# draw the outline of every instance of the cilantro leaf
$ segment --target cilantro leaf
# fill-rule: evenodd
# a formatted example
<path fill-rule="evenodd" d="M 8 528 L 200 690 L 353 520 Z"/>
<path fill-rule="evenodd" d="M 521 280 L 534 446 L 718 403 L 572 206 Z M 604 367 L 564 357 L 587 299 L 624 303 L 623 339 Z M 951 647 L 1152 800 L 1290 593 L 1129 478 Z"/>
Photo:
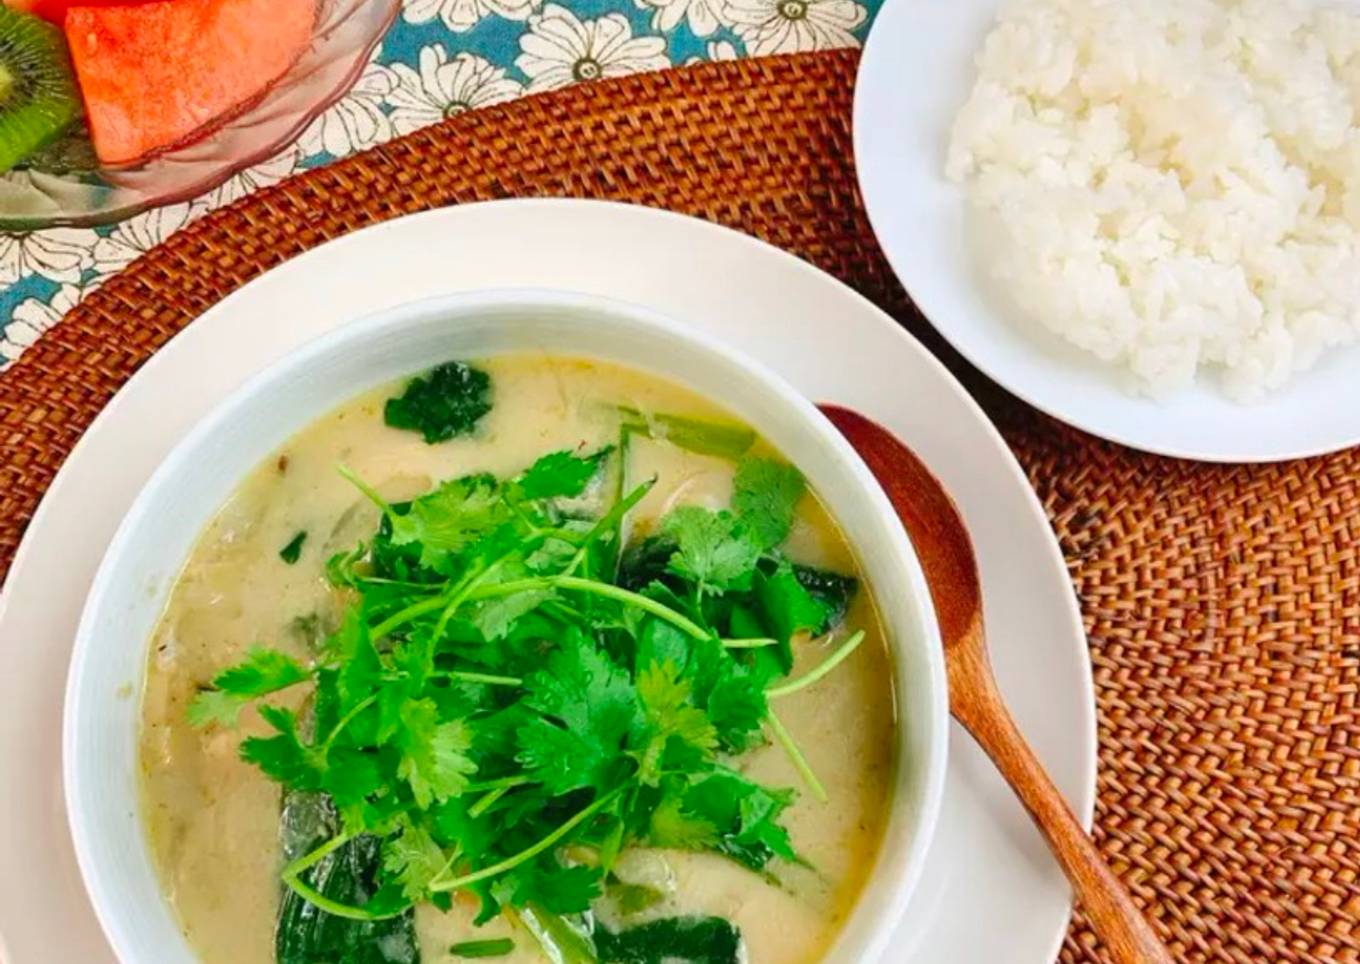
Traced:
<path fill-rule="evenodd" d="M 680 678 L 680 670 L 674 662 L 667 660 L 661 663 L 653 662 L 644 668 L 638 676 L 636 686 L 644 709 L 645 725 L 645 740 L 638 755 L 640 766 L 639 778 L 644 784 L 655 785 L 663 768 L 669 763 L 678 762 L 684 769 L 695 769 L 703 766 L 711 757 L 718 744 L 717 733 L 704 712 L 690 703 L 691 684 Z"/>
<path fill-rule="evenodd" d="M 480 369 L 455 361 L 438 366 L 423 377 L 412 378 L 400 396 L 387 400 L 384 411 L 384 421 L 391 427 L 420 432 L 427 443 L 432 444 L 472 433 L 481 419 L 492 409 L 490 376 Z"/>
<path fill-rule="evenodd" d="M 290 789 L 311 791 L 321 789 L 323 763 L 315 749 L 304 744 L 299 736 L 296 715 L 290 710 L 266 705 L 260 708 L 261 715 L 278 733 L 272 737 L 249 737 L 240 745 L 240 755 L 242 759 L 259 767 L 266 775 Z"/>
<path fill-rule="evenodd" d="M 802 474 L 793 466 L 772 460 L 757 458 L 746 458 L 739 464 L 734 478 L 733 509 L 750 530 L 758 547 L 763 550 L 771 549 L 781 544 L 788 536 L 791 529 L 797 505 L 807 489 Z"/>
<path fill-rule="evenodd" d="M 681 506 L 668 513 L 662 524 L 663 532 L 675 540 L 678 547 L 668 563 L 672 573 L 706 587 L 720 590 L 749 588 L 755 571 L 760 549 L 743 522 L 727 510 L 714 511 L 696 506 Z"/>
<path fill-rule="evenodd" d="M 190 703 L 187 713 L 190 724 L 199 728 L 215 723 L 230 728 L 238 724 L 241 711 L 252 700 L 310 680 L 312 674 L 290 656 L 276 650 L 255 646 L 242 662 L 219 673 L 212 681 L 212 688 L 201 690 Z"/>
<path fill-rule="evenodd" d="M 341 747 L 330 750 L 325 760 L 326 768 L 321 779 L 321 786 L 331 797 L 338 808 L 345 809 L 361 805 L 369 795 L 376 793 L 385 786 L 385 774 L 377 756 L 351 747 Z"/>
<path fill-rule="evenodd" d="M 472 623 L 487 641 L 492 642 L 504 638 L 517 620 L 531 612 L 556 595 L 552 590 L 530 590 L 510 595 L 491 599 L 477 605 L 470 618 Z"/>
<path fill-rule="evenodd" d="M 674 663 L 690 690 L 693 702 L 707 714 L 707 720 L 722 747 L 738 752 L 749 747 L 760 730 L 768 708 L 762 679 L 735 659 L 716 639 L 693 640 L 668 623 L 649 617 L 639 630 L 637 644 L 637 666 L 646 668 L 651 664 Z"/>
<path fill-rule="evenodd" d="M 355 607 L 348 610 L 340 629 L 326 641 L 326 650 L 338 657 L 341 667 L 337 681 L 337 692 L 341 702 L 337 708 L 340 713 L 347 712 L 368 695 L 382 676 L 383 668 L 381 660 L 371 640 L 363 608 Z"/>
<path fill-rule="evenodd" d="M 406 819 L 401 822 L 399 835 L 386 837 L 383 848 L 383 866 L 401 888 L 403 894 L 414 903 L 423 899 L 431 882 L 441 873 L 447 861 L 446 854 L 426 829 Z"/>
<path fill-rule="evenodd" d="M 554 914 L 582 913 L 590 909 L 591 903 L 600 896 L 602 875 L 600 869 L 581 865 L 563 867 L 554 858 L 543 858 L 520 866 L 514 875 L 515 887 L 511 900 L 515 905 L 535 904 Z"/>
<path fill-rule="evenodd" d="M 611 445 L 587 456 L 578 456 L 567 450 L 554 452 L 540 458 L 514 481 L 514 488 L 520 500 L 531 501 L 553 498 L 570 498 L 580 496 L 590 482 L 597 474 L 605 459 L 613 450 Z"/>
<path fill-rule="evenodd" d="M 780 815 L 793 801 L 792 791 L 771 790 L 732 771 L 719 771 L 690 786 L 684 795 L 684 809 L 716 827 L 720 838 L 716 848 L 752 869 L 760 870 L 775 856 L 797 861 L 786 830 L 778 822 Z"/>
<path fill-rule="evenodd" d="M 248 702 L 235 694 L 214 690 L 200 690 L 190 703 L 187 712 L 187 719 L 192 726 L 200 728 L 215 724 L 228 728 L 233 728 L 238 725 L 240 714 Z"/>
<path fill-rule="evenodd" d="M 426 810 L 435 802 L 458 796 L 462 794 L 476 765 L 467 754 L 472 742 L 467 724 L 462 720 L 439 721 L 436 704 L 431 698 L 409 702 L 401 708 L 401 720 L 404 726 L 396 741 L 403 754 L 397 773 L 409 786 L 418 806 Z"/>
<path fill-rule="evenodd" d="M 656 847 L 685 850 L 702 850 L 716 847 L 719 841 L 719 830 L 714 822 L 687 809 L 682 794 L 673 789 L 662 797 L 650 814 L 647 838 L 650 844 Z"/>
<path fill-rule="evenodd" d="M 737 665 L 714 685 L 707 698 L 707 712 L 723 748 L 731 752 L 740 752 L 749 748 L 756 742 L 768 710 L 768 702 L 760 678 L 744 667 Z"/>
<path fill-rule="evenodd" d="M 391 530 L 391 543 L 396 546 L 418 543 L 421 548 L 420 565 L 446 575 L 452 574 L 451 557 L 469 546 L 509 518 L 509 511 L 502 500 L 500 486 L 491 475 L 478 474 L 449 480 L 430 493 L 412 501 L 405 514 L 388 513 Z"/>
<path fill-rule="evenodd" d="M 773 573 L 758 575 L 755 580 L 755 590 L 766 619 L 779 643 L 775 651 L 781 671 L 786 674 L 792 670 L 793 660 L 791 641 L 798 632 L 818 630 L 829 620 L 827 607 L 812 596 L 801 583 L 789 563 L 781 563 Z"/>
<path fill-rule="evenodd" d="M 215 689 L 238 696 L 247 697 L 260 697 L 308 680 L 311 674 L 291 657 L 279 651 L 256 646 L 249 651 L 244 661 L 219 673 L 211 683 Z"/>
<path fill-rule="evenodd" d="M 519 750 L 516 759 L 526 767 L 527 772 L 555 795 L 586 787 L 604 789 L 624 758 L 625 740 L 640 718 L 637 695 L 626 673 L 590 644 L 560 648 L 549 660 L 547 669 L 534 674 L 526 682 L 526 706 L 544 715 L 531 720 L 518 731 Z"/>

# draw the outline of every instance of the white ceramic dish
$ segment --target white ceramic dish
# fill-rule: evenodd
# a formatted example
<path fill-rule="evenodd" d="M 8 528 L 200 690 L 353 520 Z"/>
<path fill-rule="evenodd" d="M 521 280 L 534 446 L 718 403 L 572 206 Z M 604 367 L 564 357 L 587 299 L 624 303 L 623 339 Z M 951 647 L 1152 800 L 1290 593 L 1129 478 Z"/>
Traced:
<path fill-rule="evenodd" d="M 1260 404 L 1245 406 L 1228 400 L 1207 380 L 1167 401 L 1155 401 L 1125 392 L 1117 373 L 1036 327 L 1014 320 L 987 294 L 986 271 L 978 262 L 966 223 L 966 201 L 961 187 L 946 180 L 943 171 L 951 124 L 974 83 L 973 59 L 1003 0 L 887 0 L 875 21 L 860 65 L 854 109 L 854 144 L 859 181 L 872 225 L 892 266 L 918 306 L 945 337 L 974 364 L 1018 396 L 1054 416 L 1094 434 L 1150 452 L 1213 461 L 1258 463 L 1336 451 L 1360 442 L 1360 381 L 1352 376 L 1359 349 L 1336 354 Z"/>
<path fill-rule="evenodd" d="M 80 878 L 64 813 L 59 760 L 63 687 L 80 610 L 112 535 L 152 472 L 194 424 L 252 374 L 348 319 L 425 297 L 492 286 L 524 285 L 575 289 L 651 305 L 767 364 L 807 397 L 852 406 L 888 426 L 927 460 L 957 500 L 978 546 L 995 672 L 1017 721 L 1078 814 L 1089 823 L 1095 798 L 1095 714 L 1086 644 L 1066 570 L 1041 508 L 1005 444 L 965 392 L 919 344 L 864 298 L 803 262 L 745 235 L 665 212 L 598 202 L 544 200 L 465 205 L 374 226 L 318 248 L 267 273 L 203 315 L 135 374 L 84 435 L 43 500 L 0 593 L 0 648 L 24 650 L 0 675 L 0 928 L 0 959 L 8 964 L 113 963 Z M 1026 814 L 969 737 L 953 726 L 943 807 L 924 876 L 885 958 L 896 964 L 1036 964 L 1053 960 L 1068 922 L 1070 892 Z"/>
<path fill-rule="evenodd" d="M 390 309 L 329 332 L 252 378 L 201 421 L 164 461 L 135 501 L 100 565 L 80 622 L 67 690 L 63 748 L 66 801 L 78 862 L 104 931 L 122 961 L 193 964 L 197 959 L 158 883 L 140 810 L 138 732 L 149 641 L 180 570 L 200 533 L 245 476 L 297 432 L 359 393 L 452 359 L 480 359 L 515 351 L 581 355 L 619 362 L 685 385 L 748 423 L 800 468 L 844 530 L 879 601 L 887 637 L 893 649 L 899 712 L 898 775 L 877 868 L 831 952 L 835 961 L 876 960 L 882 954 L 919 878 L 942 795 L 947 749 L 948 710 L 941 641 L 923 572 L 890 503 L 854 450 L 813 405 L 770 371 L 693 329 L 637 306 L 567 292 L 521 289 L 448 295 Z"/>

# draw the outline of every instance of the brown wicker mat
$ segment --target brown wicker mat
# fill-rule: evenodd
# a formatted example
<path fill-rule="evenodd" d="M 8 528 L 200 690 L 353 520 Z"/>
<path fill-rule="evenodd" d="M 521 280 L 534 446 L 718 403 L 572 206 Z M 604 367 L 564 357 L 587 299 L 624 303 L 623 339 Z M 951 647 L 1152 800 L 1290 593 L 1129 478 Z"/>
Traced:
<path fill-rule="evenodd" d="M 1009 399 L 941 349 L 999 422 L 1041 496 L 1060 538 L 1085 613 L 1100 708 L 1099 841 L 1177 953 L 1185 961 L 1360 961 L 1360 553 L 1360 451 L 1275 467 L 1212 467 L 1138 455 L 1061 426 Z M 169 338 L 224 295 L 289 256 L 363 225 L 435 206 L 507 196 L 566 195 L 621 199 L 690 213 L 752 233 L 807 259 L 864 292 L 937 350 L 941 342 L 908 304 L 876 247 L 856 192 L 849 130 L 855 54 L 839 53 L 713 65 L 587 86 L 479 111 L 268 189 L 199 221 L 107 283 L 32 348 L 0 382 L 0 578 L 41 495 L 83 429 L 133 371 Z M 1061 957 L 1068 962 L 1101 959 L 1094 938 L 1078 917 Z"/>

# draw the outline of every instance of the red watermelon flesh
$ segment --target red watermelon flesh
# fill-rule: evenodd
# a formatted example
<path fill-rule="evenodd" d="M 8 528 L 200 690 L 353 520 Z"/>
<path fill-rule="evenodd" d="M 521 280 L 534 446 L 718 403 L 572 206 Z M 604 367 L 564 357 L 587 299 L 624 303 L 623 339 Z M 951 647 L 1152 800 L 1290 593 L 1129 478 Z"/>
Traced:
<path fill-rule="evenodd" d="M 96 153 L 104 163 L 123 163 L 189 139 L 194 133 L 254 98 L 289 69 L 310 43 L 316 17 L 316 0 L 163 0 L 131 6 L 70 8 L 64 24 Z"/>
<path fill-rule="evenodd" d="M 21 12 L 32 13 L 59 25 L 63 24 L 66 13 L 71 6 L 102 6 L 127 5 L 148 2 L 150 0 L 3 0 L 5 5 Z"/>

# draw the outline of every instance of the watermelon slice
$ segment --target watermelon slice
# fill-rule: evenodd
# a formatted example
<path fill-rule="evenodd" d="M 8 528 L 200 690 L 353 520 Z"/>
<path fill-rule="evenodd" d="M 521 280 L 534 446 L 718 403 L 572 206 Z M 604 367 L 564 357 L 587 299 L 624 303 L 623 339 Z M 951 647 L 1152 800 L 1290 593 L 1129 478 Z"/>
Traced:
<path fill-rule="evenodd" d="M 148 0 L 3 0 L 5 5 L 17 11 L 34 14 L 59 25 L 63 24 L 67 10 L 73 6 L 100 6 L 129 5 L 150 1 Z"/>
<path fill-rule="evenodd" d="M 316 17 L 316 0 L 162 0 L 133 6 L 73 7 L 66 13 L 65 28 L 96 153 L 104 163 L 124 163 L 181 142 L 255 98 L 290 68 L 310 43 Z"/>

